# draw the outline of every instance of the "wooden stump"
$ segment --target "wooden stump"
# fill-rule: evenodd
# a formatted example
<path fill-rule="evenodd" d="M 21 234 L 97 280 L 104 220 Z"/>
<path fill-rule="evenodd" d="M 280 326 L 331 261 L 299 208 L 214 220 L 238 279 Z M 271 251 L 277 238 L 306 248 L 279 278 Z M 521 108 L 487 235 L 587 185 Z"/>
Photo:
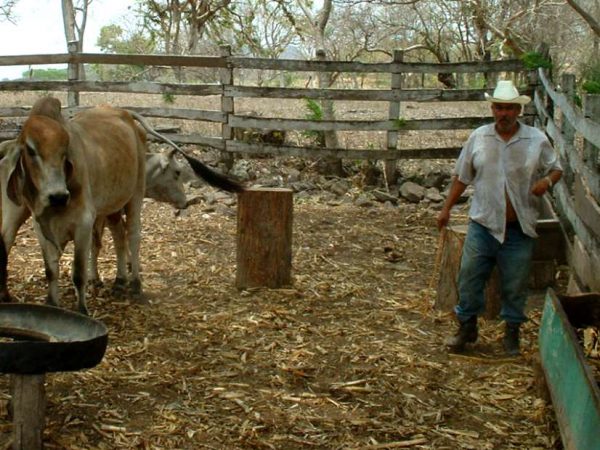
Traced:
<path fill-rule="evenodd" d="M 42 449 L 42 441 L 45 424 L 45 413 L 46 405 L 44 381 L 45 383 L 45 374 L 39 375 L 11 375 L 12 402 L 13 420 L 13 450 L 38 450 Z"/>
<path fill-rule="evenodd" d="M 237 229 L 237 261 L 236 286 L 241 289 L 245 288 L 258 287 L 278 288 L 291 285 L 291 280 L 293 197 L 293 190 L 280 188 L 253 188 L 239 194 Z"/>
<path fill-rule="evenodd" d="M 458 301 L 458 296 L 457 279 L 460 266 L 463 245 L 466 236 L 467 228 L 466 224 L 459 226 L 447 227 L 443 232 L 439 277 L 435 308 L 445 311 L 453 311 Z M 486 309 L 484 315 L 485 319 L 494 319 L 498 317 L 501 306 L 500 285 L 498 272 L 495 267 L 486 285 L 485 294 Z"/>

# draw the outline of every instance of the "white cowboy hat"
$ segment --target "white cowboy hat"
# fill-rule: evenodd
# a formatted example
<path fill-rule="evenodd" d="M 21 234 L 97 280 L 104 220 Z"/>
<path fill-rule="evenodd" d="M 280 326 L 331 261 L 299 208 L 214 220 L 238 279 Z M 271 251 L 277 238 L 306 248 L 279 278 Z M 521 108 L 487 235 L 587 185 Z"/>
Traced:
<path fill-rule="evenodd" d="M 486 93 L 484 95 L 486 100 L 495 103 L 511 103 L 525 105 L 531 101 L 531 97 L 524 95 L 519 95 L 519 93 L 511 80 L 502 80 L 498 82 L 492 96 Z"/>

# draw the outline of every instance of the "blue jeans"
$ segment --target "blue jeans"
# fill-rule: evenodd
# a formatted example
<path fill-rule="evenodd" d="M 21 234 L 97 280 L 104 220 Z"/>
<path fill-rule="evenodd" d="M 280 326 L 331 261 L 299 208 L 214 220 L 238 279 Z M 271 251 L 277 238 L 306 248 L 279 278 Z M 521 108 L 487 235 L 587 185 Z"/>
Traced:
<path fill-rule="evenodd" d="M 507 226 L 505 239 L 503 243 L 498 242 L 489 232 L 487 228 L 471 220 L 469 225 L 467 235 L 464 243 L 458 279 L 458 289 L 459 301 L 455 309 L 459 321 L 464 322 L 473 316 L 482 314 L 485 309 L 485 285 L 495 265 L 499 268 L 502 303 L 500 317 L 508 323 L 513 324 L 521 324 L 527 320 L 524 310 L 526 302 L 530 269 L 535 239 L 524 234 L 517 223 Z"/>

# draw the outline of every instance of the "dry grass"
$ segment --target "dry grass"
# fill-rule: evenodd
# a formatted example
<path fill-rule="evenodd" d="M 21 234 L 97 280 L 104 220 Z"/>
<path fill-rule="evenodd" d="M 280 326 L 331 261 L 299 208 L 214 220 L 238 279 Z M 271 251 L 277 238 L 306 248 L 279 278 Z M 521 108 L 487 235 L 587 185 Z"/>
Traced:
<path fill-rule="evenodd" d="M 110 343 L 103 363 L 89 371 L 47 375 L 48 412 L 45 448 L 72 449 L 325 448 L 329 449 L 442 448 L 555 448 L 559 438 L 551 409 L 539 396 L 533 367 L 540 310 L 534 309 L 523 335 L 524 357 L 505 359 L 500 350 L 501 326 L 495 322 L 484 323 L 481 342 L 468 356 L 448 356 L 441 342 L 455 328 L 451 317 L 432 310 L 437 235 L 431 211 L 414 206 L 358 208 L 344 203 L 334 206 L 310 200 L 296 203 L 294 222 L 294 285 L 288 289 L 239 291 L 233 287 L 235 264 L 235 210 L 226 208 L 206 213 L 199 204 L 177 219 L 170 208 L 150 201 L 145 205 L 143 259 L 145 290 L 152 304 L 134 305 L 125 299 L 113 299 L 104 288 L 90 298 L 89 305 L 93 315 L 108 325 Z M 10 288 L 19 301 L 40 302 L 45 292 L 42 261 L 30 227 L 26 225 L 11 256 Z M 67 257 L 62 278 L 63 305 L 75 309 L 75 299 L 69 288 Z M 100 267 L 107 280 L 115 273 L 109 240 Z M 7 442 L 10 423 L 5 415 L 0 422 Z M 3 398 L 7 400 L 7 377 L 1 379 Z"/>

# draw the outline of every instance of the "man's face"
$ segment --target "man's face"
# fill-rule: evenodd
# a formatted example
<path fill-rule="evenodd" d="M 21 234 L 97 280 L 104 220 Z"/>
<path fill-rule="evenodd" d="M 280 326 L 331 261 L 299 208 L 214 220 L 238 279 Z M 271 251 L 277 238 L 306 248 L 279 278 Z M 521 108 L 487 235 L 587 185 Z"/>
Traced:
<path fill-rule="evenodd" d="M 495 120 L 497 131 L 501 133 L 509 133 L 516 130 L 517 123 L 517 119 L 521 111 L 521 105 L 508 103 L 492 103 L 491 109 Z"/>

